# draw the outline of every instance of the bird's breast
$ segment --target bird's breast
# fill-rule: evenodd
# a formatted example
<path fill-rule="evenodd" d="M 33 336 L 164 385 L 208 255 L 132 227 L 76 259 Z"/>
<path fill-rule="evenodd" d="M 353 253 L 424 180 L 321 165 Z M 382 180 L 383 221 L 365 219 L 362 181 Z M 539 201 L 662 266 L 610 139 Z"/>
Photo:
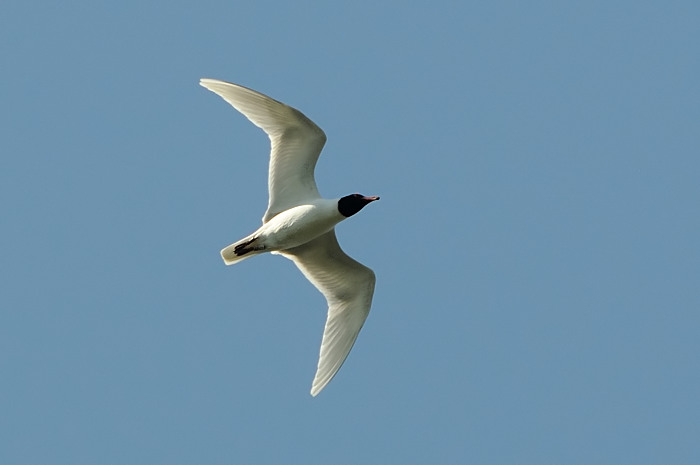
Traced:
<path fill-rule="evenodd" d="M 322 203 L 298 206 L 280 213 L 267 222 L 263 227 L 264 245 L 270 250 L 284 250 L 304 244 L 327 232 L 344 218 L 333 204 Z"/>

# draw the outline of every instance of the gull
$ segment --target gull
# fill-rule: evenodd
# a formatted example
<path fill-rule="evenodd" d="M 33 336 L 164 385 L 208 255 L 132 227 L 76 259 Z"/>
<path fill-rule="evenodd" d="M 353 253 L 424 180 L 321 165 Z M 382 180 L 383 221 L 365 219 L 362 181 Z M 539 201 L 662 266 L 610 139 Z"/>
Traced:
<path fill-rule="evenodd" d="M 314 397 L 330 382 L 344 362 L 353 346 L 370 310 L 375 284 L 375 274 L 371 269 L 356 261 L 343 252 L 336 237 L 335 226 L 380 197 L 353 194 L 333 199 L 325 199 L 320 196 L 314 177 L 314 168 L 326 140 L 325 133 L 315 124 L 298 110 L 258 92 L 240 85 L 213 79 L 200 79 L 200 85 L 220 96 L 267 134 L 271 142 L 268 182 L 269 200 L 267 209 L 262 219 L 262 226 L 249 235 L 221 250 L 221 255 L 226 265 L 231 265 L 265 252 L 281 255 L 293 261 L 300 271 L 326 297 L 328 309 L 317 368 L 310 392 Z"/>

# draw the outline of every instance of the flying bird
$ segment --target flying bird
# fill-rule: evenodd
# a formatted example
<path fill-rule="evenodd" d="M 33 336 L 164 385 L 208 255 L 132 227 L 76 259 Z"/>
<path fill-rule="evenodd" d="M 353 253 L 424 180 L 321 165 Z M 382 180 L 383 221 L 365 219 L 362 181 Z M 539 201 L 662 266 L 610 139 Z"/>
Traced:
<path fill-rule="evenodd" d="M 293 261 L 306 278 L 325 296 L 328 306 L 327 318 L 322 339 L 317 369 L 310 394 L 315 397 L 331 380 L 345 361 L 369 313 L 375 285 L 375 275 L 373 271 L 345 254 L 336 239 L 335 226 L 380 197 L 354 194 L 334 199 L 325 199 L 320 196 L 314 177 L 314 168 L 327 137 L 320 128 L 298 110 L 251 89 L 235 84 L 213 79 L 201 79 L 199 84 L 221 97 L 267 134 L 271 142 L 268 182 L 269 202 L 260 227 L 251 234 L 221 250 L 221 255 L 226 265 L 231 265 L 256 255 L 267 252 L 281 255 Z"/>

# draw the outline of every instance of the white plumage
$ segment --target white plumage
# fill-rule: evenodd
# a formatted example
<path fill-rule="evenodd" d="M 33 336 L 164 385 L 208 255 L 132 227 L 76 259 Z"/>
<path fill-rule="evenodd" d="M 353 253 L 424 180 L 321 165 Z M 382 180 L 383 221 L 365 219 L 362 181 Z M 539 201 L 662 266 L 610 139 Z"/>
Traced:
<path fill-rule="evenodd" d="M 355 194 L 331 200 L 321 198 L 314 179 L 314 168 L 326 140 L 324 132 L 299 111 L 262 94 L 239 85 L 211 79 L 201 79 L 200 84 L 221 97 L 268 134 L 271 144 L 268 184 L 269 192 L 269 203 L 263 218 L 263 225 L 250 235 L 223 249 L 220 254 L 228 266 L 260 253 L 271 252 L 291 259 L 305 276 L 327 299 L 328 313 L 321 346 L 317 370 L 310 393 L 315 396 L 323 389 L 338 371 L 347 357 L 369 313 L 375 285 L 375 276 L 372 270 L 347 256 L 338 245 L 334 226 L 379 197 L 367 197 Z"/>

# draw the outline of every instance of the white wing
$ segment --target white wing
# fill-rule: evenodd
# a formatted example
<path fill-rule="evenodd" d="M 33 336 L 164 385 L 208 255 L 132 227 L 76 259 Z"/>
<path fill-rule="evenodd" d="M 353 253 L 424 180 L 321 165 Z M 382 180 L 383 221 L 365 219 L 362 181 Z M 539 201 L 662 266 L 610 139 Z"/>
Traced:
<path fill-rule="evenodd" d="M 279 213 L 293 207 L 303 204 L 320 197 L 314 178 L 314 168 L 326 140 L 324 132 L 302 113 L 295 109 L 262 94 L 242 86 L 222 81 L 210 79 L 200 79 L 200 85 L 219 95 L 245 116 L 254 124 L 264 130 L 270 138 L 271 147 L 268 182 L 269 196 L 268 208 L 263 218 L 263 224 Z"/>
<path fill-rule="evenodd" d="M 371 269 L 354 260 L 344 253 L 338 243 L 334 229 L 301 246 L 278 253 L 292 260 L 305 276 L 326 298 L 328 305 L 328 313 L 321 346 L 317 371 L 312 384 L 311 395 L 316 396 L 330 381 L 340 368 L 347 357 L 369 313 L 375 285 L 375 274 Z"/>

